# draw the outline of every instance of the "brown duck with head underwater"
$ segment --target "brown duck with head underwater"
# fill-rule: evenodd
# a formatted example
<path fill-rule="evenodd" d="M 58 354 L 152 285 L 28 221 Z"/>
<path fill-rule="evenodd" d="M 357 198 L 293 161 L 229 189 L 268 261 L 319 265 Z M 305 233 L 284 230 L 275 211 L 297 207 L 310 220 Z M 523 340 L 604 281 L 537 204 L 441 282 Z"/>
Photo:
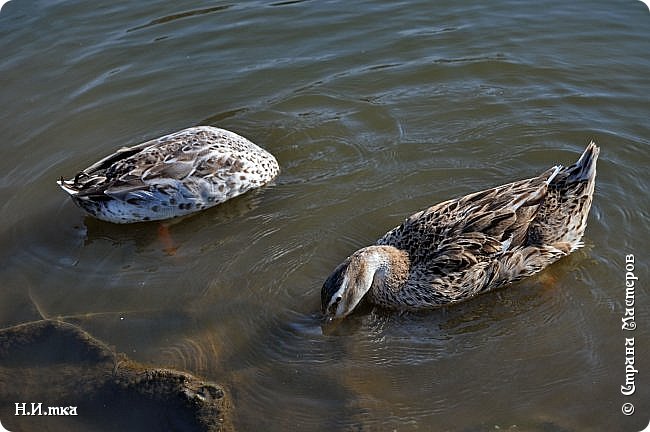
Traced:
<path fill-rule="evenodd" d="M 360 249 L 344 260 L 325 281 L 321 291 L 322 312 L 330 320 L 348 316 L 364 297 L 372 304 L 391 309 L 419 309 L 439 307 L 464 300 L 534 274 L 580 247 L 593 197 L 599 148 L 592 141 L 576 163 L 568 167 L 556 166 L 533 178 L 517 181 L 440 203 L 407 218 L 405 222 L 388 232 L 373 245 Z"/>

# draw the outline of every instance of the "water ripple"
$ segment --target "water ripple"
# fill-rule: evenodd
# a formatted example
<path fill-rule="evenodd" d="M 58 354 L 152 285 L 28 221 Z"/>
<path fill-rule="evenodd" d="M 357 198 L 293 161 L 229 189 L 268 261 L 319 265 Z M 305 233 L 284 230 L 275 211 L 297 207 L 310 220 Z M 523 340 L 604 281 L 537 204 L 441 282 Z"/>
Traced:
<path fill-rule="evenodd" d="M 198 9 L 182 12 L 180 12 L 152 20 L 145 24 L 135 27 L 128 29 L 127 32 L 130 32 L 139 30 L 153 26 L 161 25 L 185 18 L 206 15 L 227 10 L 233 6 L 231 5 L 222 5 L 208 8 Z"/>

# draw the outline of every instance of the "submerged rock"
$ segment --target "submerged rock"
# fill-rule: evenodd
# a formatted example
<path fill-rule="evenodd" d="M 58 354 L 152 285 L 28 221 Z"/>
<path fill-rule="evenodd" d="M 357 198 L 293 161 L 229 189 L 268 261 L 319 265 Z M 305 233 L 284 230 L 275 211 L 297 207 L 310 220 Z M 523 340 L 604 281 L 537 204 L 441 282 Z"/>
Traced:
<path fill-rule="evenodd" d="M 124 354 L 119 354 L 75 325 L 55 320 L 42 320 L 0 330 L 0 420 L 5 428 L 11 432 L 45 430 L 92 431 L 225 431 L 233 429 L 228 414 L 230 403 L 222 387 L 216 384 L 203 381 L 187 373 L 161 368 L 149 367 L 130 360 Z"/>

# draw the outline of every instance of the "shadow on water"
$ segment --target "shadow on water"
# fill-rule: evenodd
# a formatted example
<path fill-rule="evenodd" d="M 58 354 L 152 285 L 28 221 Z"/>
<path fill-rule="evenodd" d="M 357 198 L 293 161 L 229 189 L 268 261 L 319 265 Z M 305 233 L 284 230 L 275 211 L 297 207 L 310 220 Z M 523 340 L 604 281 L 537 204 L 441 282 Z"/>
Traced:
<path fill-rule="evenodd" d="M 85 246 L 89 246 L 96 242 L 109 241 L 116 245 L 133 242 L 138 250 L 160 247 L 163 252 L 174 255 L 183 246 L 174 244 L 173 233 L 179 233 L 181 238 L 187 237 L 191 233 L 201 232 L 212 227 L 226 225 L 231 222 L 244 217 L 260 205 L 263 198 L 264 190 L 257 189 L 198 213 L 154 223 L 121 224 L 115 224 L 104 222 L 88 216 L 83 217 L 83 226 L 85 230 Z M 170 233 L 161 233 L 163 228 Z M 163 237 L 167 235 L 171 236 L 170 240 Z M 191 247 L 196 248 L 195 243 Z"/>

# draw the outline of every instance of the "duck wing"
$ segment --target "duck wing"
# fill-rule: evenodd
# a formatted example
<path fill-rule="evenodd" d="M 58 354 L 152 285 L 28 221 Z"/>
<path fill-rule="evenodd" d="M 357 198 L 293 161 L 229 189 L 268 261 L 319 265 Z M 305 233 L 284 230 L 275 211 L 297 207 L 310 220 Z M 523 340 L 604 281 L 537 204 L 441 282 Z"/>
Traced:
<path fill-rule="evenodd" d="M 108 191 L 112 191 L 116 196 L 125 194 L 128 190 L 138 190 L 146 186 L 142 179 L 144 171 L 160 163 L 164 158 L 159 148 L 164 144 L 160 138 L 129 147 L 123 147 L 76 174 L 72 179 L 67 180 L 61 179 L 58 183 L 68 192 L 78 198 L 99 199 Z"/>
<path fill-rule="evenodd" d="M 412 267 L 423 267 L 433 276 L 440 276 L 469 269 L 473 266 L 491 261 L 497 256 L 513 249 L 525 246 L 527 239 L 526 233 L 548 191 L 549 184 L 559 171 L 561 167 L 553 167 L 537 177 L 511 183 L 440 203 L 407 218 L 404 223 L 390 231 L 377 241 L 377 245 L 389 245 L 408 252 Z"/>
<path fill-rule="evenodd" d="M 215 184 L 223 183 L 223 190 L 234 187 L 238 189 L 246 179 L 253 186 L 260 186 L 268 181 L 272 170 L 264 171 L 264 162 L 271 168 L 275 161 L 257 160 L 264 157 L 256 155 L 255 150 L 262 151 L 251 143 L 227 131 L 211 128 L 197 127 L 185 130 L 131 147 L 125 147 L 99 161 L 76 175 L 73 179 L 58 182 L 69 192 L 80 198 L 100 199 L 107 196 L 122 200 L 144 197 L 155 188 L 198 189 L 206 186 L 201 180 L 207 180 Z M 194 191 L 183 191 L 183 194 L 201 193 Z"/>

